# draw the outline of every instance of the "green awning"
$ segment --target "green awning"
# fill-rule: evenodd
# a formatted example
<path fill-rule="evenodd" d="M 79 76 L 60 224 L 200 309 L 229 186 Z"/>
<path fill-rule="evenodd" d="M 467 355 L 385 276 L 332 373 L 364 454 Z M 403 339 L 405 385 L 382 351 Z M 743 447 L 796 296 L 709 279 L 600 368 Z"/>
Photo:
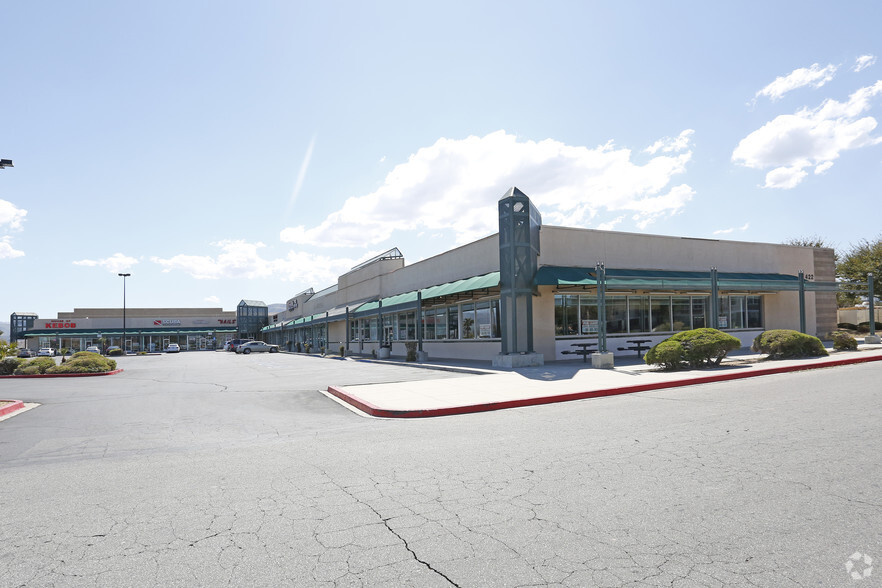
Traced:
<path fill-rule="evenodd" d="M 606 268 L 606 288 L 636 290 L 710 291 L 711 285 L 710 271 L 688 271 Z M 719 290 L 774 291 L 792 291 L 799 289 L 799 277 L 794 275 L 771 273 L 717 272 L 717 282 Z M 596 286 L 595 268 L 544 266 L 539 269 L 534 280 L 534 285 L 571 286 Z M 827 291 L 832 283 L 806 281 L 805 288 L 810 291 Z"/>
<path fill-rule="evenodd" d="M 556 286 L 565 285 L 596 285 L 596 280 L 593 274 L 593 271 L 586 268 L 553 266 L 543 266 L 539 268 L 534 279 L 534 285 L 552 285 Z"/>
<path fill-rule="evenodd" d="M 501 273 L 497 271 L 482 275 L 468 278 L 422 289 L 422 299 L 434 298 L 476 290 L 483 290 L 498 287 Z"/>

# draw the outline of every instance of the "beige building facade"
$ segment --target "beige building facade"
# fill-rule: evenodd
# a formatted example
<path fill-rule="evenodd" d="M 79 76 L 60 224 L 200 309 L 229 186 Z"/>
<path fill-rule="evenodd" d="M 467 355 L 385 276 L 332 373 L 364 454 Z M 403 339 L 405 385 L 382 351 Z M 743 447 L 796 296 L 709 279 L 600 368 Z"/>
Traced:
<path fill-rule="evenodd" d="M 606 330 L 608 349 L 615 355 L 634 354 L 630 340 L 642 340 L 650 346 L 682 330 L 713 325 L 738 337 L 746 347 L 763 330 L 777 328 L 801 329 L 822 337 L 836 329 L 833 249 L 642 234 L 541 225 L 532 289 L 530 327 L 524 319 L 516 324 L 518 329 L 531 328 L 533 352 L 546 361 L 572 359 L 577 344 L 596 344 L 601 326 Z M 341 346 L 347 353 L 404 356 L 407 342 L 416 342 L 430 358 L 492 360 L 501 353 L 504 285 L 500 277 L 500 238 L 498 233 L 410 265 L 396 248 L 364 263 L 338 278 L 337 283 L 320 291 L 306 290 L 288 301 L 286 312 L 274 315 L 261 337 L 293 351 L 299 345 L 336 354 Z M 595 267 L 602 262 L 606 270 L 604 306 L 597 303 L 599 292 Z M 718 295 L 716 304 L 710 299 L 713 291 Z M 605 317 L 598 315 L 605 305 Z"/>

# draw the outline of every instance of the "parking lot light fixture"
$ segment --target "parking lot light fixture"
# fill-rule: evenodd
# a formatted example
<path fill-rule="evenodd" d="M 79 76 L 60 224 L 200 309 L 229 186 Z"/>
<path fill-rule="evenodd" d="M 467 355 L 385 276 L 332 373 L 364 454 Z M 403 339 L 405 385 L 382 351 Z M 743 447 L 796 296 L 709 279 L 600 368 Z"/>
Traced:
<path fill-rule="evenodd" d="M 0 169 L 4 169 L 8 167 L 14 167 L 12 160 L 8 159 L 0 159 Z"/>
<path fill-rule="evenodd" d="M 132 274 L 128 273 L 119 273 L 118 276 L 123 277 L 124 288 L 123 303 L 123 323 L 121 347 L 123 351 L 123 354 L 126 354 L 126 277 L 128 277 Z"/>

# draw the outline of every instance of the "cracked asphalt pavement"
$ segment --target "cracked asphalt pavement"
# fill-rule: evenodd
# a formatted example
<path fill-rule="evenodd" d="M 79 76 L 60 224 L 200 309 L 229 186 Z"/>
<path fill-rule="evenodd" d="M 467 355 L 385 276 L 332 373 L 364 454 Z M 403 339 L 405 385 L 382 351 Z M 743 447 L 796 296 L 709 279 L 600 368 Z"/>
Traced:
<path fill-rule="evenodd" d="M 448 378 L 455 387 L 457 374 L 393 366 L 285 355 L 238 356 L 225 353 L 185 353 L 175 356 L 121 358 L 119 376 L 82 379 L 2 381 L 0 395 L 42 405 L 0 423 L 0 586 L 769 586 L 880 586 L 882 568 L 856 581 L 845 567 L 853 553 L 865 554 L 882 563 L 882 476 L 879 365 L 869 364 L 527 408 L 434 419 L 380 420 L 361 417 L 316 391 L 332 384 Z"/>

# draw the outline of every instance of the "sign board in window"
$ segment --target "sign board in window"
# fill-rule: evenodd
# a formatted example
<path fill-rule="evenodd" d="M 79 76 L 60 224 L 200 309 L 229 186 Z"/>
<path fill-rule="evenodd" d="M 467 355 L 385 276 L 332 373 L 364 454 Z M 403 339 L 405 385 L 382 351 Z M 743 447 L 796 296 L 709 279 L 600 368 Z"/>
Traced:
<path fill-rule="evenodd" d="M 594 333 L 598 332 L 598 319 L 583 319 L 582 322 L 582 334 Z"/>
<path fill-rule="evenodd" d="M 722 315 L 721 314 L 718 318 L 718 325 L 720 329 L 723 329 L 728 328 L 728 316 Z"/>
<path fill-rule="evenodd" d="M 479 338 L 489 338 L 492 336 L 491 331 L 491 324 L 479 324 Z"/>

